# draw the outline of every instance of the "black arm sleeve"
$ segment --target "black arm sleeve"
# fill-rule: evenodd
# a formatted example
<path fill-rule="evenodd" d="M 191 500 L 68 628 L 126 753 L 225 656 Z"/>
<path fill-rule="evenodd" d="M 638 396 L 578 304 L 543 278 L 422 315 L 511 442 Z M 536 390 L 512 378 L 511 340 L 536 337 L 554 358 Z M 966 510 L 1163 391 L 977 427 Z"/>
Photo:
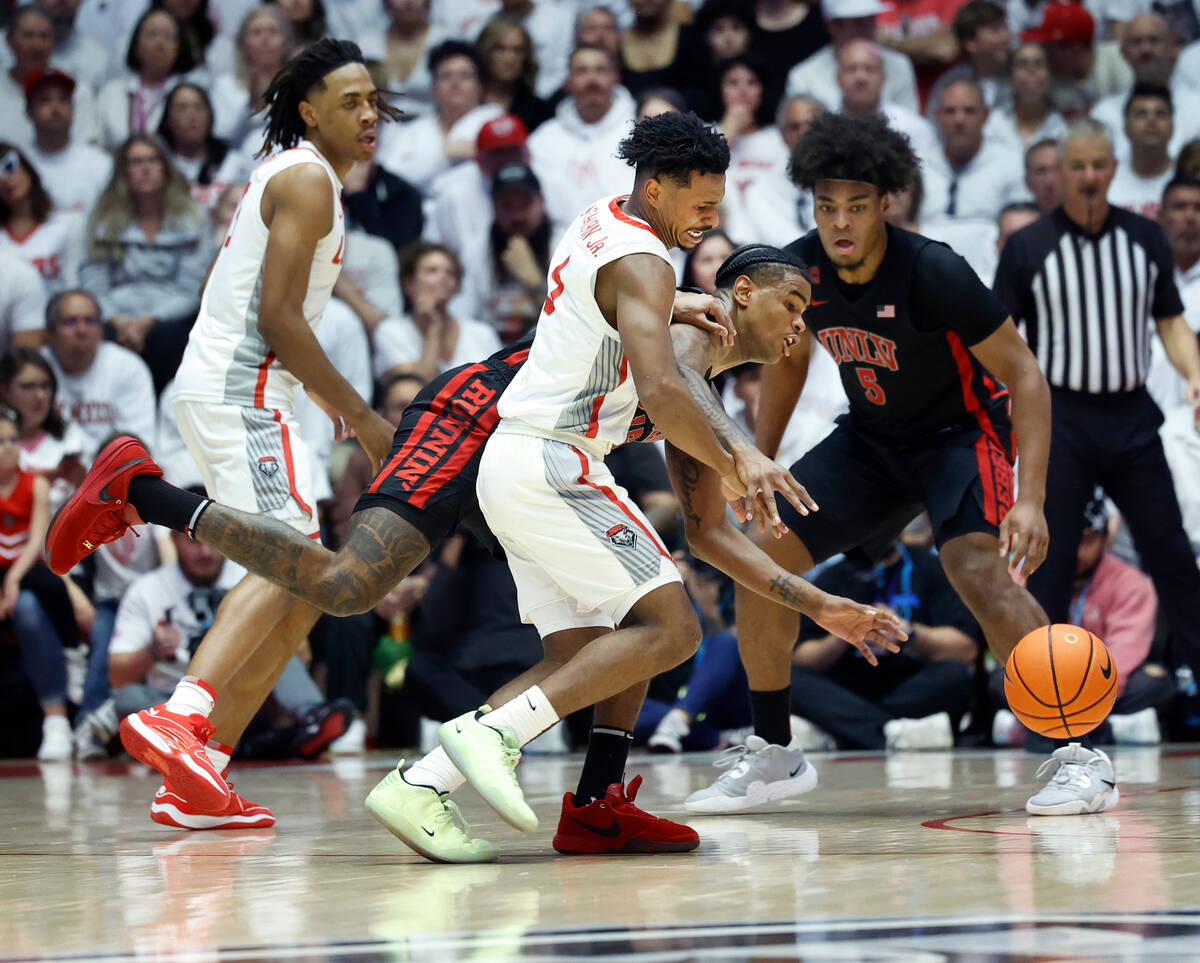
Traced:
<path fill-rule="evenodd" d="M 924 247 L 917 256 L 912 285 L 913 323 L 928 331 L 950 329 L 956 332 L 968 348 L 983 341 L 1004 323 L 1010 312 L 998 297 L 984 285 L 964 259 L 943 243 L 931 243 Z"/>
<path fill-rule="evenodd" d="M 1015 235 L 1008 239 L 1002 250 L 993 284 L 993 291 L 1017 324 L 1027 320 L 1022 292 L 1026 287 L 1020 276 L 1020 267 L 1022 260 L 1022 248 Z"/>

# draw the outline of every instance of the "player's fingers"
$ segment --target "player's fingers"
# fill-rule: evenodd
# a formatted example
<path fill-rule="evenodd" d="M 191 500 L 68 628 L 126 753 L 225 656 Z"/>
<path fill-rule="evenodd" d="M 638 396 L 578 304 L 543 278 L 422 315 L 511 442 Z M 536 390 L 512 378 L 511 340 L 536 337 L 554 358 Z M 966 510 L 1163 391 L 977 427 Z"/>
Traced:
<path fill-rule="evenodd" d="M 744 523 L 749 521 L 750 517 L 742 498 L 736 498 L 728 501 L 728 503 L 739 523 Z"/>
<path fill-rule="evenodd" d="M 806 488 L 802 485 L 788 472 L 786 477 L 789 487 L 795 492 L 798 497 L 810 511 L 818 511 L 819 507 Z"/>
<path fill-rule="evenodd" d="M 1013 536 L 1009 554 L 1009 558 L 1008 569 L 1010 573 L 1014 572 L 1021 563 L 1026 559 L 1029 552 L 1029 537 L 1027 533 L 1023 532 L 1016 532 Z"/>
<path fill-rule="evenodd" d="M 718 324 L 720 329 L 719 336 L 723 345 L 730 346 L 734 343 L 736 332 L 732 319 L 725 305 L 718 298 L 712 298 L 707 309 L 706 318 L 710 318 Z"/>
<path fill-rule="evenodd" d="M 1048 538 L 1044 533 L 1039 533 L 1031 539 L 1024 569 L 1026 575 L 1032 574 L 1044 561 L 1048 552 Z"/>
<path fill-rule="evenodd" d="M 854 646 L 863 656 L 868 663 L 874 667 L 878 667 L 878 659 L 865 639 L 863 641 L 855 642 Z"/>
<path fill-rule="evenodd" d="M 802 487 L 797 484 L 788 472 L 773 480 L 774 487 L 796 510 L 800 515 L 806 515 L 810 513 L 806 498 L 807 494 Z"/>

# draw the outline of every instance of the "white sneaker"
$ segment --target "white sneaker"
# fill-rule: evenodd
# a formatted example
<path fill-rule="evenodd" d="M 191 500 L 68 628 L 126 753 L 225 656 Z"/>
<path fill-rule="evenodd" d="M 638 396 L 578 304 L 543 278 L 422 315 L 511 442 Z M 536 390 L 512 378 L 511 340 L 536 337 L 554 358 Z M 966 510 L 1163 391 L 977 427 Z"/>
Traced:
<path fill-rule="evenodd" d="M 684 804 L 687 811 L 703 813 L 720 813 L 737 812 L 774 802 L 810 791 L 817 785 L 818 777 L 815 769 L 805 758 L 803 750 L 794 744 L 786 747 L 770 744 L 757 735 L 749 735 L 744 746 L 729 748 L 714 761 L 716 767 L 731 767 L 711 785 L 688 796 Z"/>
<path fill-rule="evenodd" d="M 1026 729 L 1009 709 L 998 709 L 993 717 L 992 730 L 992 740 L 994 745 L 999 748 L 1006 747 L 1018 747 L 1024 744 Z"/>
<path fill-rule="evenodd" d="M 74 743 L 72 730 L 66 717 L 58 715 L 44 716 L 43 725 L 43 738 L 37 754 L 38 759 L 44 761 L 70 761 L 73 756 Z"/>
<path fill-rule="evenodd" d="M 661 719 L 654 732 L 647 741 L 647 747 L 653 752 L 676 753 L 682 752 L 682 740 L 690 734 L 690 722 L 686 714 L 678 708 L 672 708 Z"/>
<path fill-rule="evenodd" d="M 1026 811 L 1033 815 L 1074 815 L 1103 812 L 1114 807 L 1120 799 L 1111 760 L 1102 750 L 1085 748 L 1079 743 L 1071 743 L 1065 747 L 1057 749 L 1050 758 L 1039 767 L 1035 776 L 1040 777 L 1054 768 L 1053 775 L 1047 784 L 1026 802 Z"/>
<path fill-rule="evenodd" d="M 833 751 L 837 748 L 835 739 L 828 733 L 804 718 L 794 714 L 790 716 L 791 746 L 800 748 L 807 752 Z"/>
<path fill-rule="evenodd" d="M 356 716 L 350 723 L 345 732 L 328 746 L 327 751 L 332 755 L 362 755 L 366 750 L 365 742 L 367 731 L 365 720 Z"/>
<path fill-rule="evenodd" d="M 76 758 L 82 762 L 102 760 L 109 757 L 108 746 L 117 732 L 119 724 L 116 713 L 114 700 L 110 697 L 102 705 L 79 720 L 74 733 L 74 738 Z"/>
<path fill-rule="evenodd" d="M 910 718 L 893 719 L 884 724 L 883 729 L 888 749 L 898 751 L 911 751 L 945 749 L 952 748 L 954 743 L 953 731 L 949 715 L 945 711 L 928 716 L 914 719 Z"/>
<path fill-rule="evenodd" d="M 1138 712 L 1126 715 L 1116 714 L 1110 715 L 1108 720 L 1112 727 L 1114 739 L 1118 744 L 1141 745 L 1156 745 L 1162 742 L 1157 712 L 1152 706 Z"/>
<path fill-rule="evenodd" d="M 82 704 L 88 668 L 89 646 L 84 643 L 73 647 L 65 648 L 63 652 L 66 666 L 67 688 L 67 700 L 76 705 Z"/>

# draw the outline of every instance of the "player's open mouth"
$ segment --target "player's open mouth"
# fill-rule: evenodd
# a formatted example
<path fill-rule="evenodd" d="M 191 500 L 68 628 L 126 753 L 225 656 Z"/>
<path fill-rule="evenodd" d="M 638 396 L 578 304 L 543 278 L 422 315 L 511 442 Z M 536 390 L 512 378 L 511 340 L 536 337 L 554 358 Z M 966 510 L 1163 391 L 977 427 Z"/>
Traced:
<path fill-rule="evenodd" d="M 799 338 L 793 335 L 783 337 L 783 352 L 784 356 L 790 356 L 790 349 L 795 346 Z"/>
<path fill-rule="evenodd" d="M 359 143 L 367 150 L 372 152 L 376 149 L 377 143 L 377 133 L 373 130 L 359 136 Z"/>
<path fill-rule="evenodd" d="M 852 240 L 845 239 L 839 239 L 834 242 L 835 249 L 843 253 L 848 253 L 853 250 L 854 245 Z"/>
<path fill-rule="evenodd" d="M 698 242 L 703 239 L 706 232 L 705 230 L 700 230 L 690 229 L 685 232 L 689 237 Z"/>

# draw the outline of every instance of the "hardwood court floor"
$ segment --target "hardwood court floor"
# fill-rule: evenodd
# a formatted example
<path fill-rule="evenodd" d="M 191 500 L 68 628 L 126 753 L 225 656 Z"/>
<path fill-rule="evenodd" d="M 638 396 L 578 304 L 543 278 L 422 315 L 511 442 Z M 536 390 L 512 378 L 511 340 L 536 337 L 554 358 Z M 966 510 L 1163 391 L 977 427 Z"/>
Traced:
<path fill-rule="evenodd" d="M 783 812 L 689 819 L 703 837 L 698 852 L 676 856 L 561 857 L 550 847 L 563 791 L 573 787 L 579 758 L 529 757 L 521 768 L 522 781 L 543 825 L 526 836 L 502 824 L 468 788 L 457 795 L 475 830 L 502 844 L 503 860 L 490 866 L 448 866 L 426 863 L 380 829 L 362 808 L 362 798 L 395 760 L 383 755 L 322 765 L 234 769 L 240 793 L 273 806 L 280 821 L 273 831 L 187 833 L 155 826 L 146 811 L 159 779 L 140 767 L 0 763 L 0 959 L 151 960 L 382 960 L 520 959 L 693 960 L 1200 959 L 1200 748 L 1120 749 L 1115 758 L 1123 797 L 1113 813 L 1087 817 L 1031 818 L 1021 809 L 1040 758 L 1010 751 L 871 755 L 816 755 L 820 786 Z M 706 754 L 674 758 L 636 756 L 629 769 L 646 777 L 639 802 L 659 814 L 683 817 L 678 801 L 717 774 Z"/>

